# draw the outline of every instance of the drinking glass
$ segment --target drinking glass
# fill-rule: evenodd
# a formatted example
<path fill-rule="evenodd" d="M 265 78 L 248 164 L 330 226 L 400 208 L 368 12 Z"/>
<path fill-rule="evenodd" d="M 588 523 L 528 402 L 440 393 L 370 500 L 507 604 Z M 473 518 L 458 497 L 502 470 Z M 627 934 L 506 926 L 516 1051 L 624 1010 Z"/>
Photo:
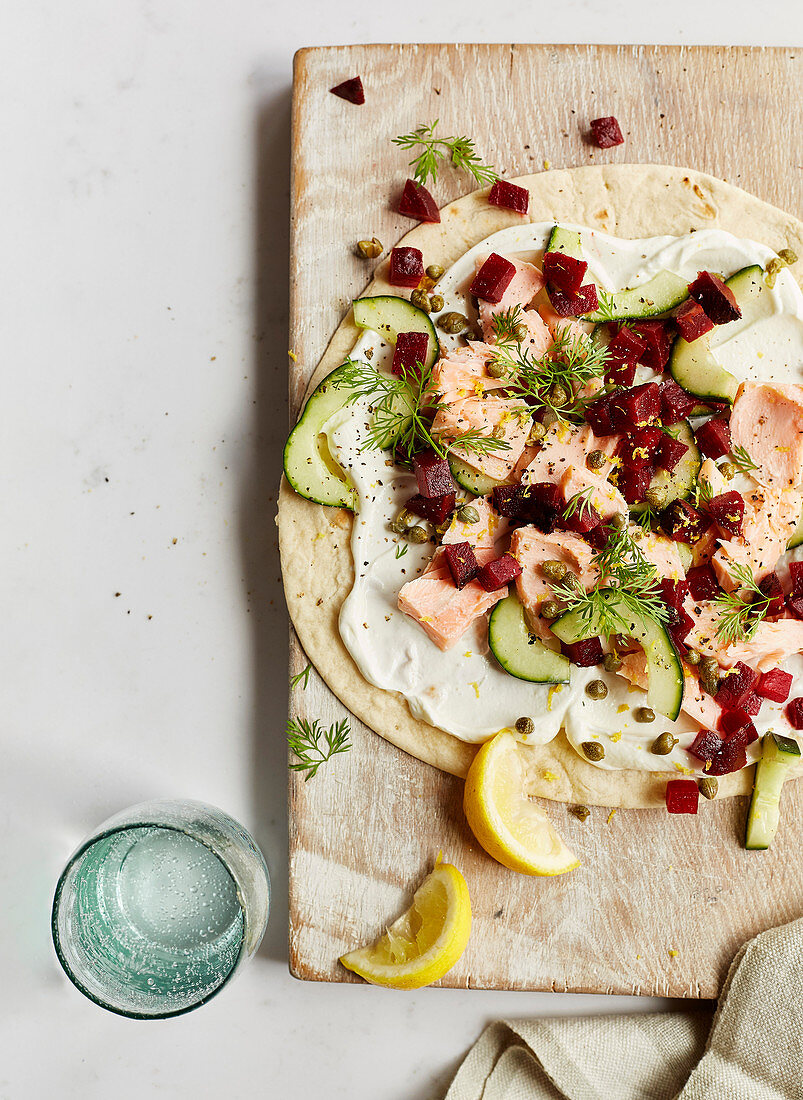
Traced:
<path fill-rule="evenodd" d="M 59 880 L 53 902 L 52 935 L 59 962 L 78 989 L 97 1004 L 119 1014 L 138 1019 L 166 1018 L 194 1009 L 214 996 L 257 949 L 267 924 L 270 896 L 269 874 L 263 857 L 248 831 L 221 810 L 198 802 L 161 800 L 136 805 L 107 820 L 75 850 Z"/>

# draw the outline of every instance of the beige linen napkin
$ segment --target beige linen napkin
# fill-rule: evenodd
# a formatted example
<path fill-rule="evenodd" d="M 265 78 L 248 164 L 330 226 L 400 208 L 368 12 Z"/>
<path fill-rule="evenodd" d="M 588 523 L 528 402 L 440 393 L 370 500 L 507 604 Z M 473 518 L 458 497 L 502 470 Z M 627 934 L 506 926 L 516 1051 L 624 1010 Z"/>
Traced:
<path fill-rule="evenodd" d="M 759 935 L 742 948 L 732 964 L 715 1014 L 701 1006 L 690 1012 L 502 1022 L 490 1025 L 466 1057 L 449 1090 L 446 1100 L 711 1100 L 803 1100 L 803 919 Z"/>

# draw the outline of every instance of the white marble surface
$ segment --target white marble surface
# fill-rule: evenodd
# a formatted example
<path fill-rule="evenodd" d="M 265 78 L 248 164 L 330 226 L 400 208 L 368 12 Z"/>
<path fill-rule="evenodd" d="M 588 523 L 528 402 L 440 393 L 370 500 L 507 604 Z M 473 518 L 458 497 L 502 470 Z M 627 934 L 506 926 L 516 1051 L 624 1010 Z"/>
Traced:
<path fill-rule="evenodd" d="M 751 2 L 634 4 L 613 0 L 566 0 L 553 11 L 517 0 L 480 1 L 389 7 L 368 3 L 178 0 L 30 0 L 5 7 L 0 45 L 2 408 L 2 634 L 0 806 L 0 1099 L 277 1096 L 394 1100 L 436 1096 L 486 1021 L 499 1016 L 646 1010 L 656 1001 L 430 990 L 400 995 L 367 987 L 307 985 L 289 978 L 286 962 L 285 772 L 286 632 L 273 529 L 273 500 L 284 430 L 290 66 L 296 47 L 334 42 L 479 40 L 788 43 L 801 40 L 801 9 L 796 0 L 776 5 L 773 21 Z M 195 1014 L 162 1023 L 133 1023 L 98 1010 L 74 991 L 57 967 L 48 936 L 49 905 L 56 876 L 75 841 L 113 811 L 144 798 L 186 795 L 220 804 L 253 829 L 269 860 L 275 885 L 274 913 L 261 955 L 223 995 Z"/>

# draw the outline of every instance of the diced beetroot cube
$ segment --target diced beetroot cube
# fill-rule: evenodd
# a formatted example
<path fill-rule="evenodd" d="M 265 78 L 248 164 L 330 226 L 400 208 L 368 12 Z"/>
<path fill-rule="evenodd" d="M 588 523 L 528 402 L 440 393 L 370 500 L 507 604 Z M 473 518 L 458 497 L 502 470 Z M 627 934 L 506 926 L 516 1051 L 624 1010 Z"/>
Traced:
<path fill-rule="evenodd" d="M 580 287 L 579 291 L 573 295 L 567 295 L 553 286 L 549 288 L 548 295 L 553 308 L 558 315 L 564 317 L 579 317 L 596 311 L 598 307 L 598 297 L 596 285 L 592 283 Z"/>
<path fill-rule="evenodd" d="M 490 204 L 511 210 L 522 215 L 527 215 L 529 207 L 529 190 L 505 180 L 497 180 L 492 186 L 488 200 Z"/>
<path fill-rule="evenodd" d="M 785 609 L 783 590 L 778 575 L 773 571 L 766 575 L 759 583 L 759 587 L 764 597 L 769 599 L 765 614 L 767 618 L 776 618 L 783 614 Z"/>
<path fill-rule="evenodd" d="M 665 797 L 668 812 L 674 814 L 698 814 L 699 790 L 696 780 L 688 779 L 674 779 L 667 782 Z"/>
<path fill-rule="evenodd" d="M 603 658 L 603 652 L 599 636 L 574 643 L 562 643 L 562 652 L 571 662 L 579 667 L 591 667 L 602 662 Z"/>
<path fill-rule="evenodd" d="M 757 716 L 760 712 L 764 699 L 755 692 L 750 692 L 743 701 L 742 708 L 746 713 L 752 717 Z"/>
<path fill-rule="evenodd" d="M 753 690 L 758 679 L 758 674 L 744 663 L 739 661 L 723 675 L 718 689 L 715 695 L 716 702 L 726 710 L 733 710 L 738 708 L 746 696 Z"/>
<path fill-rule="evenodd" d="M 736 737 L 745 747 L 757 740 L 758 734 L 748 712 L 741 706 L 737 709 L 723 711 L 718 722 L 718 727 L 725 741 Z M 745 702 L 754 693 L 750 692 L 745 698 Z"/>
<path fill-rule="evenodd" d="M 803 597 L 789 597 L 787 600 L 787 607 L 795 618 L 799 619 L 803 619 Z"/>
<path fill-rule="evenodd" d="M 675 500 L 661 513 L 661 527 L 666 535 L 676 541 L 692 544 L 698 540 L 709 526 L 709 521 L 695 508 L 686 501 L 682 500 Z"/>
<path fill-rule="evenodd" d="M 588 423 L 596 435 L 607 435 L 614 434 L 616 430 L 613 420 L 613 411 L 611 407 L 611 400 L 614 395 L 608 394 L 591 401 L 585 408 L 585 416 Z"/>
<path fill-rule="evenodd" d="M 658 468 L 671 472 L 680 461 L 688 450 L 688 445 L 663 432 L 656 456 L 655 463 Z"/>
<path fill-rule="evenodd" d="M 575 533 L 583 535 L 600 526 L 602 521 L 601 516 L 593 505 L 587 504 L 575 509 L 567 518 L 564 514 L 563 521 L 566 529 Z"/>
<path fill-rule="evenodd" d="M 678 617 L 676 622 L 668 624 L 667 628 L 673 642 L 682 655 L 686 654 L 687 649 L 685 641 L 690 631 L 694 625 L 694 621 L 682 607 L 676 611 L 671 613 Z"/>
<path fill-rule="evenodd" d="M 555 529 L 565 507 L 564 499 L 559 487 L 555 484 L 547 482 L 541 482 L 528 487 L 528 518 L 541 532 L 549 533 Z"/>
<path fill-rule="evenodd" d="M 477 576 L 478 581 L 487 592 L 495 591 L 506 586 L 522 573 L 522 567 L 512 555 L 506 554 L 501 557 L 487 563 L 481 567 Z"/>
<path fill-rule="evenodd" d="M 674 581 L 667 578 L 660 579 L 659 585 L 664 603 L 670 608 L 679 611 L 683 609 L 683 603 L 690 590 L 687 580 L 678 580 Z"/>
<path fill-rule="evenodd" d="M 609 524 L 602 523 L 585 533 L 586 542 L 588 542 L 597 549 L 603 549 L 614 530 L 615 529 Z"/>
<path fill-rule="evenodd" d="M 699 403 L 697 398 L 692 397 L 673 379 L 668 379 L 660 384 L 661 392 L 661 420 L 668 425 L 676 423 L 680 420 L 686 418 Z"/>
<path fill-rule="evenodd" d="M 638 360 L 646 366 L 656 371 L 662 371 L 668 362 L 674 337 L 672 325 L 669 320 L 647 320 L 633 326 L 635 334 L 644 342 L 645 347 Z"/>
<path fill-rule="evenodd" d="M 717 276 L 709 272 L 698 272 L 698 278 L 688 286 L 690 297 L 700 304 L 705 313 L 715 325 L 725 324 L 741 318 L 741 310 L 731 289 Z"/>
<path fill-rule="evenodd" d="M 660 386 L 653 381 L 611 395 L 610 399 L 611 417 L 615 430 L 630 430 L 656 423 L 660 414 L 661 402 Z"/>
<path fill-rule="evenodd" d="M 496 253 L 492 253 L 485 262 L 477 273 L 470 287 L 470 293 L 480 299 L 495 304 L 501 300 L 515 273 L 515 267 L 510 261 Z"/>
<path fill-rule="evenodd" d="M 588 266 L 587 262 L 560 252 L 546 252 L 543 259 L 543 273 L 547 281 L 565 295 L 574 296 L 580 291 Z"/>
<path fill-rule="evenodd" d="M 408 247 L 399 247 L 391 249 L 389 274 L 388 278 L 391 285 L 400 287 L 413 288 L 417 287 L 424 275 L 423 254 L 419 249 Z"/>
<path fill-rule="evenodd" d="M 731 445 L 731 437 L 729 423 L 725 418 L 714 417 L 697 429 L 695 436 L 697 444 L 703 454 L 708 458 L 716 459 L 728 453 Z"/>
<path fill-rule="evenodd" d="M 690 568 L 686 575 L 690 593 L 695 601 L 714 600 L 720 593 L 721 589 L 713 570 L 709 563 Z"/>
<path fill-rule="evenodd" d="M 663 436 L 661 429 L 657 427 L 646 427 L 635 429 L 618 442 L 615 454 L 622 459 L 626 467 L 636 469 L 652 464 Z"/>
<path fill-rule="evenodd" d="M 711 517 L 722 530 L 736 536 L 742 535 L 744 510 L 745 504 L 743 497 L 737 492 L 730 491 L 714 497 L 708 502 L 708 511 Z"/>
<path fill-rule="evenodd" d="M 330 89 L 331 93 L 353 104 L 360 105 L 364 104 L 365 100 L 363 85 L 360 77 L 356 76 L 341 83 Z"/>
<path fill-rule="evenodd" d="M 610 355 L 637 362 L 646 349 L 646 342 L 629 325 L 619 325 L 608 346 Z"/>
<path fill-rule="evenodd" d="M 724 742 L 721 750 L 712 760 L 706 770 L 710 776 L 719 776 L 741 770 L 747 763 L 745 745 L 740 738 L 736 737 Z"/>
<path fill-rule="evenodd" d="M 514 485 L 494 487 L 492 491 L 492 501 L 493 507 L 498 514 L 507 518 L 516 519 L 524 518 L 528 514 L 529 504 L 529 495 L 525 491 L 526 487 L 519 484 Z"/>
<path fill-rule="evenodd" d="M 647 491 L 654 475 L 654 471 L 652 466 L 628 467 L 617 470 L 617 485 L 628 504 L 634 504 L 643 502 Z"/>
<path fill-rule="evenodd" d="M 427 450 L 413 455 L 413 468 L 416 478 L 420 494 L 428 498 L 435 498 L 454 491 L 454 484 L 448 462 L 442 458 L 433 450 Z"/>
<path fill-rule="evenodd" d="M 480 568 L 471 545 L 467 541 L 453 544 L 444 544 L 443 550 L 456 587 L 461 589 L 477 576 Z"/>
<path fill-rule="evenodd" d="M 606 362 L 606 367 L 605 380 L 607 384 L 630 387 L 634 382 L 637 365 L 635 361 L 620 358 L 612 355 Z"/>
<path fill-rule="evenodd" d="M 591 134 L 594 142 L 599 148 L 609 148 L 622 144 L 624 140 L 620 126 L 617 120 L 613 115 L 600 118 L 590 121 Z"/>
<path fill-rule="evenodd" d="M 704 729 L 700 729 L 693 743 L 688 747 L 687 751 L 697 758 L 706 762 L 712 761 L 722 749 L 724 744 L 723 739 L 714 731 Z"/>
<path fill-rule="evenodd" d="M 786 716 L 792 727 L 798 730 L 803 729 L 803 697 L 797 697 L 789 701 L 785 709 Z"/>
<path fill-rule="evenodd" d="M 803 597 L 803 561 L 790 561 L 788 566 L 792 585 L 792 589 L 791 593 L 792 597 Z"/>
<path fill-rule="evenodd" d="M 424 332 L 402 332 L 398 334 L 392 364 L 393 373 L 400 376 L 404 373 L 408 375 L 413 373 L 425 363 L 429 348 L 429 335 Z"/>
<path fill-rule="evenodd" d="M 760 697 L 769 699 L 775 702 L 785 702 L 789 695 L 793 680 L 793 675 L 779 668 L 775 668 L 762 674 L 755 690 Z"/>
<path fill-rule="evenodd" d="M 431 193 L 421 184 L 412 179 L 408 178 L 405 184 L 398 206 L 398 212 L 403 215 L 423 222 L 438 223 L 441 219 L 438 207 Z"/>
<path fill-rule="evenodd" d="M 674 317 L 680 335 L 686 342 L 693 342 L 713 328 L 714 324 L 705 312 L 700 304 L 692 299 L 686 299 L 675 312 Z"/>
<path fill-rule="evenodd" d="M 725 401 L 711 399 L 707 399 L 706 401 L 701 403 L 705 404 L 712 413 L 719 413 L 730 412 L 731 406 L 729 402 Z"/>
<path fill-rule="evenodd" d="M 438 497 L 425 497 L 420 494 L 416 494 L 408 500 L 405 506 L 409 511 L 437 525 L 444 523 L 455 508 L 456 492 L 450 492 Z"/>

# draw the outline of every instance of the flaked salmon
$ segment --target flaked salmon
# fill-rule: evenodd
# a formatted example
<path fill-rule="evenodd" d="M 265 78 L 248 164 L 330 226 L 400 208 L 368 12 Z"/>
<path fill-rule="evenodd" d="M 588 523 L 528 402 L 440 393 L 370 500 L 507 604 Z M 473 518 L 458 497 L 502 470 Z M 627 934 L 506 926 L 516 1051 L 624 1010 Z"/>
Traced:
<path fill-rule="evenodd" d="M 505 386 L 505 380 L 492 378 L 488 373 L 487 366 L 496 350 L 488 344 L 478 341 L 470 341 L 466 346 L 458 348 L 437 362 L 432 375 L 434 387 L 447 403 L 471 396 L 481 397 L 486 393 Z"/>
<path fill-rule="evenodd" d="M 522 475 L 522 481 L 527 484 L 550 482 L 560 485 L 567 501 L 578 494 L 589 492 L 589 500 L 605 521 L 615 515 L 628 516 L 628 505 L 620 491 L 606 479 L 614 464 L 612 453 L 616 446 L 616 436 L 597 437 L 590 427 L 557 422 L 548 429 L 540 450 Z M 594 450 L 601 450 L 608 458 L 600 470 L 590 470 L 587 465 L 588 454 Z"/>
<path fill-rule="evenodd" d="M 456 588 L 442 550 L 438 549 L 422 575 L 402 586 L 398 598 L 398 608 L 418 623 L 440 650 L 448 650 L 459 640 L 474 620 L 488 611 L 508 593 L 506 589 L 488 593 L 477 581 L 471 581 L 462 589 Z M 475 551 L 478 562 L 484 564 L 495 556 L 493 549 L 480 549 Z"/>
<path fill-rule="evenodd" d="M 531 411 L 524 402 L 511 398 L 470 397 L 457 400 L 438 408 L 431 427 L 435 434 L 451 442 L 471 431 L 487 437 L 495 435 L 507 444 L 507 449 L 499 449 L 487 454 L 480 454 L 456 444 L 452 449 L 466 464 L 492 478 L 502 481 L 510 476 L 524 449 L 529 434 Z"/>
<path fill-rule="evenodd" d="M 763 484 L 776 486 L 781 489 L 797 487 L 803 480 L 803 386 L 768 382 L 745 382 L 739 386 L 731 414 L 730 423 L 732 446 L 743 448 L 756 465 L 755 478 Z"/>
<path fill-rule="evenodd" d="M 585 588 L 592 587 L 598 576 L 598 570 L 592 563 L 594 551 L 582 538 L 569 532 L 557 531 L 547 534 L 540 531 L 535 526 L 524 526 L 513 531 L 510 542 L 510 552 L 522 567 L 522 573 L 516 580 L 517 591 L 520 601 L 525 608 L 531 628 L 538 637 L 557 648 L 557 641 L 546 621 L 540 615 L 540 607 L 545 601 L 553 598 L 550 585 L 541 568 L 545 560 L 563 561 Z"/>

